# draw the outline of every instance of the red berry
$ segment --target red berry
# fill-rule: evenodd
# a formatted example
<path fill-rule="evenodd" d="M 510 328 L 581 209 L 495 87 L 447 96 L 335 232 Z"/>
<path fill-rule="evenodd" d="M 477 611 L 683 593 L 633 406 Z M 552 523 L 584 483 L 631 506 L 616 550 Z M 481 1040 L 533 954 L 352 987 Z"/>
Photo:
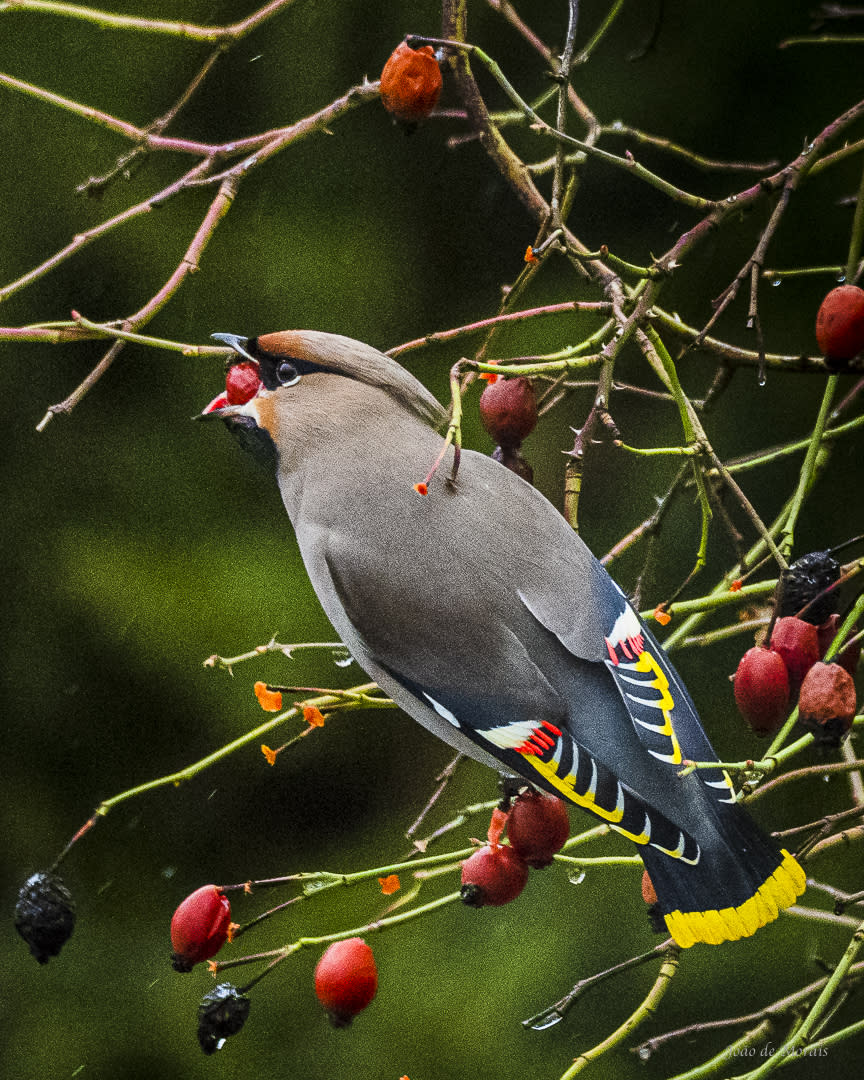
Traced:
<path fill-rule="evenodd" d="M 521 856 L 511 847 L 502 845 L 492 846 L 487 845 L 479 849 L 463 863 L 461 895 L 463 902 L 472 907 L 501 906 L 514 900 L 524 889 L 528 875 L 528 866 Z"/>
<path fill-rule="evenodd" d="M 834 613 L 821 625 L 817 629 L 820 659 L 824 658 L 825 653 L 833 641 L 841 624 L 842 620 L 838 614 Z M 842 667 L 854 678 L 860 657 L 861 651 L 861 642 L 860 640 L 847 645 L 839 654 L 834 657 L 834 661 Z M 852 633 L 857 635 L 857 628 L 853 627 Z"/>
<path fill-rule="evenodd" d="M 332 943 L 321 957 L 315 971 L 315 988 L 317 996 L 327 1011 L 332 1024 L 337 1027 L 344 1027 L 351 1023 L 353 1018 L 370 1004 L 376 994 L 378 978 L 377 970 L 372 950 L 360 937 Z"/>
<path fill-rule="evenodd" d="M 790 691 L 789 678 L 785 663 L 779 653 L 760 647 L 754 647 L 746 652 L 739 663 L 734 680 L 734 695 L 739 711 L 755 733 L 761 735 L 771 734 L 779 728 L 788 711 Z"/>
<path fill-rule="evenodd" d="M 525 860 L 530 867 L 538 869 L 551 865 L 555 854 L 560 851 L 570 834 L 570 823 L 567 808 L 561 799 L 550 794 L 531 791 L 520 794 L 513 804 L 507 822 L 507 834 L 513 850 Z"/>
<path fill-rule="evenodd" d="M 227 939 L 231 917 L 231 911 L 229 899 L 213 885 L 209 884 L 198 889 L 187 897 L 174 912 L 171 923 L 171 940 L 174 951 L 173 962 L 176 971 L 189 972 L 195 964 L 209 959 L 218 952 Z"/>
<path fill-rule="evenodd" d="M 501 379 L 487 385 L 480 398 L 479 407 L 481 420 L 486 430 L 503 449 L 516 446 L 533 431 L 538 419 L 536 396 L 532 382 L 528 378 L 519 377 L 507 379 Z"/>
<path fill-rule="evenodd" d="M 851 728 L 856 709 L 856 693 L 853 679 L 845 669 L 838 664 L 818 661 L 810 668 L 802 683 L 799 701 L 799 720 L 802 725 L 812 731 L 820 743 L 837 746 Z"/>
<path fill-rule="evenodd" d="M 864 290 L 854 285 L 842 285 L 831 290 L 822 301 L 816 317 L 816 337 L 820 350 L 825 357 L 836 360 L 849 360 L 864 349 Z"/>
<path fill-rule="evenodd" d="M 819 658 L 818 636 L 817 629 L 813 624 L 793 616 L 776 619 L 768 648 L 782 657 L 788 671 L 790 690 L 793 696 L 797 694 L 806 673 Z"/>
<path fill-rule="evenodd" d="M 657 903 L 658 898 L 652 881 L 646 869 L 642 877 L 641 888 L 642 898 L 647 905 L 651 906 Z"/>
<path fill-rule="evenodd" d="M 261 386 L 260 370 L 257 363 L 249 361 L 244 361 L 233 365 L 228 370 L 226 376 L 226 390 L 227 402 L 232 405 L 242 405 L 252 399 L 258 392 Z"/>
<path fill-rule="evenodd" d="M 442 87 L 442 75 L 432 47 L 428 45 L 413 49 L 402 41 L 388 59 L 381 74 L 380 89 L 382 101 L 386 109 L 398 119 L 413 123 L 429 116 L 437 103 Z"/>

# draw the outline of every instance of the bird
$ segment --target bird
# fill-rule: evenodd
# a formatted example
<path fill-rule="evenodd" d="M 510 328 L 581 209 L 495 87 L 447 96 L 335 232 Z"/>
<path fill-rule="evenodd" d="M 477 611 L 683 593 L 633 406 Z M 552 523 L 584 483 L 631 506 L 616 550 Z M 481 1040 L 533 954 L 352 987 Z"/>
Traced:
<path fill-rule="evenodd" d="M 231 403 L 223 392 L 204 409 L 201 418 L 222 419 L 239 441 L 273 468 L 307 573 L 327 617 L 358 664 L 403 711 L 461 753 L 581 807 L 635 843 L 656 892 L 658 913 L 678 947 L 749 937 L 795 901 L 805 888 L 805 874 L 793 855 L 766 836 L 737 801 L 731 778 L 718 761 L 683 682 L 627 597 L 556 508 L 537 489 L 488 455 L 463 449 L 456 474 L 440 468 L 425 485 L 417 483 L 443 451 L 447 411 L 427 388 L 397 361 L 361 341 L 322 331 L 288 330 L 251 337 L 222 333 L 211 335 L 235 351 L 237 364 L 253 364 L 259 383 L 249 400 Z M 718 762 L 715 768 L 681 769 L 686 761 Z"/>

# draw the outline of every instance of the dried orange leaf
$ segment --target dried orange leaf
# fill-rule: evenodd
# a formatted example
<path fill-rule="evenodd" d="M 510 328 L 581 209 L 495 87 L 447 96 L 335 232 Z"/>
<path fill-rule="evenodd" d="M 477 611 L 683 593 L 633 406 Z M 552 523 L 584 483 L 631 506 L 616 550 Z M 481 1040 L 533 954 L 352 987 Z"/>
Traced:
<path fill-rule="evenodd" d="M 323 726 L 325 722 L 325 718 L 319 707 L 312 705 L 305 705 L 303 708 L 303 715 L 304 719 L 310 726 L 317 727 Z"/>
<path fill-rule="evenodd" d="M 394 873 L 387 876 L 378 878 L 381 889 L 383 895 L 387 896 L 391 895 L 400 889 L 401 885 L 398 875 Z"/>
<path fill-rule="evenodd" d="M 270 690 L 265 682 L 258 681 L 253 685 L 254 692 L 262 709 L 269 712 L 279 712 L 282 708 L 282 696 L 281 692 Z"/>
<path fill-rule="evenodd" d="M 661 626 L 665 626 L 670 622 L 672 617 L 665 609 L 662 605 L 658 605 L 653 612 L 653 617 Z"/>

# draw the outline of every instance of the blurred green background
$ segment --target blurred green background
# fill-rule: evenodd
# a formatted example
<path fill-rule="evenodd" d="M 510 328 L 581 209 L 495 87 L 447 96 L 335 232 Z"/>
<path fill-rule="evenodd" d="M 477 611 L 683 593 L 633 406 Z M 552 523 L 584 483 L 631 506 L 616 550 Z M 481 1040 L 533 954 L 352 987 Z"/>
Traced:
<path fill-rule="evenodd" d="M 621 1022 L 651 985 L 654 967 L 596 989 L 556 1028 L 537 1034 L 518 1025 L 578 979 L 652 946 L 635 874 L 593 875 L 576 887 L 559 867 L 534 875 L 518 904 L 479 912 L 456 906 L 372 939 L 380 970 L 379 999 L 347 1032 L 331 1031 L 311 990 L 315 953 L 304 951 L 254 990 L 250 1023 L 215 1059 L 205 1059 L 195 1043 L 195 1006 L 213 982 L 201 969 L 183 978 L 169 970 L 168 922 L 175 905 L 196 886 L 316 869 L 351 870 L 392 862 L 451 753 L 402 715 L 384 711 L 337 718 L 268 768 L 253 746 L 178 789 L 164 789 L 120 807 L 75 849 L 62 871 L 78 901 L 79 925 L 60 958 L 39 969 L 5 920 L 0 1073 L 14 1080 L 78 1077 L 278 1077 L 436 1080 L 550 1078 Z M 65 398 L 105 350 L 92 341 L 72 346 L 4 345 L 4 708 L 2 907 L 11 914 L 20 882 L 49 863 L 102 798 L 188 764 L 263 720 L 250 689 L 254 679 L 349 686 L 361 673 L 336 668 L 326 653 L 240 665 L 233 677 L 201 667 L 208 654 L 235 655 L 267 640 L 330 640 L 332 634 L 307 583 L 272 478 L 241 454 L 222 430 L 189 421 L 222 386 L 221 363 L 131 347 L 72 415 L 34 432 L 48 405 Z M 194 275 L 148 329 L 167 338 L 204 344 L 213 330 L 247 334 L 303 326 L 345 333 L 383 347 L 493 314 L 536 229 L 475 143 L 447 149 L 459 120 L 432 120 L 408 138 L 375 101 L 252 173 Z M 718 158 L 784 161 L 862 95 L 862 48 L 776 48 L 781 38 L 808 30 L 810 2 L 668 1 L 656 49 L 636 64 L 626 58 L 645 38 L 655 4 L 627 4 L 610 35 L 573 82 L 605 122 L 620 119 Z M 300 0 L 224 56 L 170 133 L 219 142 L 287 123 L 315 111 L 380 68 L 404 32 L 439 32 L 437 4 Z M 0 281 L 12 281 L 84 230 L 162 188 L 187 162 L 157 155 L 98 200 L 75 196 L 76 184 L 107 171 L 128 145 L 115 135 L 48 105 L 0 87 Z M 144 126 L 174 103 L 210 47 L 0 8 L 0 70 Z M 2 306 L 3 326 L 66 318 L 73 307 L 97 321 L 137 311 L 177 265 L 212 193 L 190 192 L 106 236 Z M 754 1009 L 820 975 L 814 959 L 838 960 L 849 932 L 785 917 L 750 941 L 690 953 L 649 1032 Z M 644 265 L 688 226 L 688 212 L 621 173 L 590 165 L 571 220 L 582 239 Z M 709 434 L 724 457 L 808 434 L 824 385 L 818 376 L 772 375 L 763 390 L 742 370 L 710 419 Z M 845 262 L 852 211 L 837 200 L 857 190 L 860 158 L 802 189 L 770 251 L 773 266 Z M 602 450 L 590 462 L 580 514 L 585 538 L 600 554 L 649 513 L 675 467 L 637 464 Z M 663 303 L 697 326 L 752 250 L 768 214 L 765 207 L 711 239 L 665 288 Z M 676 657 L 721 757 L 756 756 L 764 746 L 743 733 L 727 682 L 746 640 Z M 861 533 L 861 439 L 842 441 L 799 526 L 797 554 Z M 254 950 L 367 922 L 384 907 L 376 884 L 308 901 L 244 940 Z M 813 353 L 813 314 L 832 280 L 807 278 L 762 291 L 762 318 L 770 350 Z M 485 46 L 527 98 L 548 86 L 541 63 L 492 10 L 471 4 L 469 38 Z M 527 446 L 540 487 L 558 504 L 566 450 L 591 401 L 584 393 L 550 416 Z M 661 600 L 693 563 L 699 518 L 684 499 L 661 536 L 661 557 L 646 584 L 645 607 Z M 593 1066 L 596 1077 L 666 1077 L 702 1060 L 729 1041 L 716 1035 L 677 1045 L 643 1065 L 622 1048 Z M 807 820 L 845 805 L 849 789 L 842 778 L 760 802 L 757 814 L 770 829 Z M 631 445 L 665 445 L 680 438 L 673 409 L 621 395 L 613 414 Z M 113 10 L 222 25 L 246 16 L 252 3 L 126 0 Z M 500 335 L 497 353 L 550 350 L 580 339 L 592 324 L 570 318 Z M 750 182 L 735 174 L 703 174 L 655 152 L 635 148 L 638 158 L 688 188 L 719 197 Z M 747 492 L 769 520 L 793 488 L 800 458 L 747 477 Z M 496 797 L 495 776 L 470 763 L 458 775 L 431 824 L 441 824 L 465 804 Z M 594 297 L 562 264 L 542 275 L 526 303 Z M 523 5 L 523 14 L 545 40 L 560 49 L 567 17 L 564 2 Z M 443 397 L 456 347 L 428 349 L 409 365 Z M 698 397 L 714 373 L 710 358 L 695 354 L 681 367 L 687 390 Z M 818 869 L 839 887 L 860 888 L 860 855 Z M 850 1070 L 859 1053 L 848 1044 L 797 1070 Z M 713 584 L 731 557 L 718 528 L 710 565 L 692 595 Z M 748 346 L 742 300 L 722 319 L 718 334 Z M 654 386 L 638 357 L 625 354 L 618 375 Z M 580 43 L 609 6 L 585 0 Z M 614 570 L 624 588 L 633 588 L 641 561 L 626 558 Z M 242 922 L 267 906 L 272 893 L 237 902 Z M 454 848 L 486 830 L 482 817 L 454 833 Z M 468 404 L 470 444 L 491 450 Z M 423 892 L 456 888 L 453 876 Z M 458 106 L 446 84 L 442 107 Z"/>

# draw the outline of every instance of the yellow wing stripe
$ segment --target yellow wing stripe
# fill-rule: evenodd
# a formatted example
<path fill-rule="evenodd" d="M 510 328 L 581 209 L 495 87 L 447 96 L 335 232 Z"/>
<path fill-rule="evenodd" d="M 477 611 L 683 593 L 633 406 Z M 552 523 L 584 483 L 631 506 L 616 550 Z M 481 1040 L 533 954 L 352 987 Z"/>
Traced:
<path fill-rule="evenodd" d="M 683 758 L 682 752 L 672 723 L 671 712 L 675 705 L 675 701 L 670 692 L 670 685 L 667 677 L 658 664 L 654 657 L 646 650 L 641 653 L 632 669 L 644 673 L 650 673 L 655 675 L 655 679 L 647 685 L 659 692 L 660 698 L 655 702 L 651 702 L 652 706 L 660 709 L 664 720 L 663 726 L 655 729 L 661 735 L 669 738 L 672 744 L 673 752 L 667 759 L 674 764 L 680 764 Z"/>
<path fill-rule="evenodd" d="M 687 948 L 699 942 L 717 944 L 750 936 L 759 928 L 774 920 L 781 910 L 793 904 L 806 887 L 806 874 L 788 850 L 782 849 L 782 862 L 773 873 L 759 888 L 755 894 L 739 906 L 701 912 L 684 912 L 677 910 L 665 916 L 666 926 L 679 947 Z"/>

